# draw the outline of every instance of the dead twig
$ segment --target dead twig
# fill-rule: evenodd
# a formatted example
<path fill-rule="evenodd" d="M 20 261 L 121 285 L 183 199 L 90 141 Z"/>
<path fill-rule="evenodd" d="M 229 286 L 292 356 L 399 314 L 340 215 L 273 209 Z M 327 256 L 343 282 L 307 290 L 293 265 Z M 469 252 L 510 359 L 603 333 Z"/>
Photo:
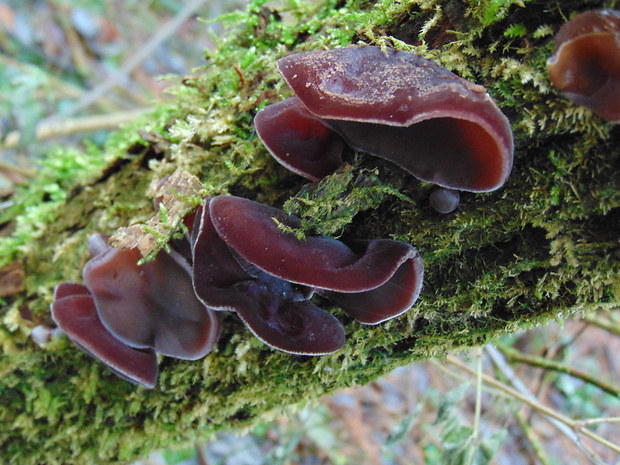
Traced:
<path fill-rule="evenodd" d="M 95 102 L 122 81 L 137 67 L 150 56 L 157 48 L 162 43 L 174 34 L 183 24 L 188 19 L 195 14 L 196 10 L 204 4 L 207 0 L 193 0 L 186 4 L 182 11 L 180 11 L 174 19 L 160 29 L 122 65 L 120 69 L 82 97 L 69 112 L 63 116 L 72 115 L 88 107 Z"/>
<path fill-rule="evenodd" d="M 49 138 L 102 129 L 112 129 L 124 124 L 134 121 L 137 117 L 151 110 L 147 108 L 100 115 L 88 116 L 71 119 L 66 119 L 54 122 L 41 122 L 37 128 L 36 135 L 36 140 L 43 140 Z M 16 147 L 19 143 L 21 138 L 21 133 L 18 131 L 12 131 L 7 134 L 3 141 L 0 141 L 0 151 Z M 0 169 L 5 169 L 17 172 L 19 168 L 12 165 L 4 164 L 0 164 Z M 32 177 L 33 173 L 28 170 L 24 170 L 22 174 L 27 177 Z"/>
<path fill-rule="evenodd" d="M 547 416 L 554 426 L 575 443 L 584 454 L 595 463 L 603 464 L 596 454 L 583 444 L 577 432 L 592 439 L 617 453 L 620 453 L 620 446 L 583 427 L 581 421 L 572 419 L 544 405 L 534 396 L 529 391 L 523 383 L 515 376 L 513 371 L 506 361 L 502 354 L 493 345 L 488 345 L 485 349 L 498 369 L 506 376 L 514 387 L 514 389 L 487 375 L 483 375 L 485 382 L 495 386 Z M 453 357 L 449 357 L 448 361 L 454 365 L 469 372 L 474 371 Z"/>
<path fill-rule="evenodd" d="M 595 377 L 584 372 L 576 369 L 566 364 L 541 357 L 537 357 L 524 354 L 512 348 L 500 344 L 496 344 L 497 349 L 499 349 L 510 362 L 518 362 L 568 375 L 581 380 L 598 388 L 616 397 L 620 396 L 620 388 L 611 384 L 599 380 Z"/>

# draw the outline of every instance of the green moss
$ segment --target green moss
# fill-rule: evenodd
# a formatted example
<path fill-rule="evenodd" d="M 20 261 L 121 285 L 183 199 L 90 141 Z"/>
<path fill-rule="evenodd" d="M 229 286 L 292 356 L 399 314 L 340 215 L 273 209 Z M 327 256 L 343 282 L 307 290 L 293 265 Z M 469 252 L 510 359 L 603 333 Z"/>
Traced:
<path fill-rule="evenodd" d="M 24 464 L 123 463 L 159 446 L 188 443 L 222 429 L 242 429 L 336 389 L 373 380 L 396 367 L 488 341 L 500 334 L 590 308 L 612 308 L 620 304 L 620 149 L 618 129 L 570 103 L 549 86 L 544 64 L 552 48 L 552 35 L 572 12 L 601 6 L 604 2 L 484 1 L 333 1 L 319 3 L 289 1 L 275 14 L 267 1 L 252 1 L 246 13 L 227 16 L 229 32 L 218 37 L 218 49 L 190 76 L 175 79 L 174 104 L 160 107 L 155 113 L 113 135 L 103 151 L 53 153 L 40 177 L 17 197 L 20 206 L 9 214 L 14 234 L 0 240 L 0 263 L 21 259 L 27 269 L 26 292 L 10 298 L 0 311 L 0 453 L 5 461 Z M 231 193 L 288 209 L 303 219 L 303 232 L 355 238 L 391 237 L 413 243 L 423 255 L 427 274 L 421 299 L 407 315 L 378 326 L 360 326 L 336 308 L 329 309 L 346 324 L 347 346 L 336 355 L 314 358 L 286 355 L 264 347 L 232 316 L 226 317 L 223 336 L 212 354 L 194 363 L 163 358 L 158 386 L 151 392 L 120 380 L 62 338 L 42 349 L 27 338 L 35 324 L 51 324 L 48 309 L 53 287 L 63 280 L 78 280 L 87 257 L 86 237 L 95 230 L 111 234 L 118 228 L 144 222 L 153 215 L 151 198 L 157 181 L 178 168 L 199 176 L 208 195 Z M 359 155 L 352 164 L 316 184 L 307 184 L 275 163 L 255 135 L 251 122 L 258 108 L 291 95 L 275 68 L 275 59 L 289 52 L 344 46 L 358 41 L 416 51 L 485 86 L 510 119 L 515 131 L 516 155 L 513 175 L 501 190 L 486 194 L 463 193 L 460 208 L 448 215 L 438 215 L 427 205 L 430 187 L 380 159 Z"/>

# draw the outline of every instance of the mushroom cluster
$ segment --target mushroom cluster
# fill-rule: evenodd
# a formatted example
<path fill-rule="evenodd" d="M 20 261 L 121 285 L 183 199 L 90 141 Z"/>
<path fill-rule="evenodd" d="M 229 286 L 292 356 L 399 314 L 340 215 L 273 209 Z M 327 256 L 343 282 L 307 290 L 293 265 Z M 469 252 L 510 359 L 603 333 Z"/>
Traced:
<path fill-rule="evenodd" d="M 393 162 L 418 178 L 446 188 L 476 192 L 486 192 L 499 188 L 510 174 L 513 160 L 513 145 L 512 132 L 508 121 L 481 86 L 470 83 L 431 61 L 411 53 L 372 46 L 364 46 L 295 54 L 277 60 L 278 69 L 296 96 L 260 109 L 255 118 L 255 127 L 258 135 L 274 158 L 287 168 L 311 180 L 317 180 L 331 173 L 346 160 L 352 150 L 365 152 Z"/>
<path fill-rule="evenodd" d="M 56 323 L 76 344 L 101 361 L 123 378 L 150 388 L 154 387 L 158 375 L 157 353 L 182 359 L 195 360 L 209 353 L 219 338 L 221 327 L 221 316 L 201 303 L 193 291 L 191 269 L 180 254 L 161 250 L 155 259 L 142 265 L 137 265 L 141 257 L 137 249 L 125 250 L 115 249 L 107 245 L 107 236 L 95 234 L 89 238 L 89 250 L 92 257 L 83 270 L 84 285 L 66 282 L 56 287 L 51 312 Z"/>
<path fill-rule="evenodd" d="M 345 344 L 345 331 L 339 320 L 315 304 L 327 299 L 362 324 L 378 324 L 408 311 L 419 297 L 423 279 L 423 262 L 417 250 L 407 243 L 387 239 L 342 241 L 323 236 L 298 237 L 294 232 L 302 230 L 300 220 L 277 209 L 235 196 L 211 197 L 183 220 L 187 231 L 183 239 L 171 241 L 169 251 L 161 250 L 154 260 L 141 265 L 138 249 L 121 250 L 108 246 L 105 235 L 94 234 L 88 243 L 92 257 L 83 270 L 84 285 L 69 282 L 57 286 L 51 308 L 53 318 L 73 341 L 127 380 L 152 388 L 157 378 L 157 354 L 191 360 L 201 358 L 212 350 L 221 332 L 220 310 L 234 311 L 256 337 L 274 348 L 293 354 L 318 355 L 336 352 Z M 357 150 L 390 160 L 417 177 L 441 186 L 431 195 L 431 204 L 439 211 L 449 212 L 458 206 L 458 190 L 481 192 L 495 190 L 505 182 L 513 165 L 513 141 L 509 123 L 482 87 L 469 83 L 432 62 L 413 54 L 367 46 L 292 55 L 278 60 L 278 68 L 297 96 L 266 107 L 256 114 L 255 125 L 258 135 L 279 163 L 314 181 L 332 173 Z"/>
<path fill-rule="evenodd" d="M 83 270 L 84 285 L 66 282 L 57 287 L 51 309 L 54 320 L 76 344 L 103 362 L 123 378 L 148 387 L 154 387 L 157 375 L 157 354 L 192 360 L 205 356 L 213 347 L 220 335 L 221 323 L 218 311 L 232 310 L 260 340 L 277 349 L 294 354 L 319 355 L 336 352 L 345 344 L 344 327 L 336 318 L 313 303 L 311 297 L 317 294 L 341 307 L 351 317 L 365 324 L 376 324 L 399 315 L 408 310 L 418 298 L 422 286 L 423 266 L 419 253 L 410 245 L 396 240 L 357 240 L 345 242 L 322 236 L 310 236 L 300 239 L 290 231 L 301 227 L 300 220 L 277 209 L 235 196 L 218 196 L 207 200 L 186 221 L 188 232 L 184 241 L 170 244 L 177 250 L 161 251 L 153 261 L 138 266 L 140 255 L 136 249 L 121 250 L 108 247 L 105 236 L 98 234 L 91 236 L 89 247 L 92 257 Z"/>
<path fill-rule="evenodd" d="M 547 60 L 547 69 L 552 83 L 570 100 L 579 105 L 587 107 L 608 121 L 615 122 L 620 121 L 620 11 L 608 9 L 589 11 L 576 16 L 562 26 L 555 38 L 554 54 Z"/>

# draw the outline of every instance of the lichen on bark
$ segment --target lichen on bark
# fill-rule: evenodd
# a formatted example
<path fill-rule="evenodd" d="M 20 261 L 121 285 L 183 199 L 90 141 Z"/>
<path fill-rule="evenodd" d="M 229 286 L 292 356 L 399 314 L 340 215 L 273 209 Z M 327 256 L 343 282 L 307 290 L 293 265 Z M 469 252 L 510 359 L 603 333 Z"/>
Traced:
<path fill-rule="evenodd" d="M 0 264 L 21 263 L 25 271 L 24 291 L 6 298 L 0 311 L 0 458 L 22 464 L 125 463 L 155 448 L 185 443 L 223 429 L 244 428 L 340 388 L 370 381 L 399 366 L 485 342 L 500 334 L 593 308 L 614 308 L 620 304 L 620 129 L 567 101 L 551 88 L 544 68 L 555 30 L 573 13 L 602 6 L 613 7 L 616 2 L 580 1 L 443 0 L 290 2 L 277 11 L 263 1 L 254 0 L 246 12 L 227 16 L 229 28 L 201 69 L 178 80 L 173 92 L 174 104 L 163 104 L 152 114 L 112 136 L 103 152 L 51 154 L 46 173 L 18 197 L 20 206 L 4 221 L 8 236 L 0 238 Z M 212 354 L 196 362 L 162 359 L 159 385 L 150 392 L 119 379 L 62 338 L 41 349 L 27 336 L 35 324 L 52 324 L 48 311 L 52 290 L 61 280 L 80 280 L 80 270 L 87 259 L 86 238 L 92 231 L 110 232 L 146 221 L 153 216 L 152 197 L 157 181 L 181 168 L 200 178 L 206 195 L 230 193 L 280 207 L 301 217 L 307 232 L 361 238 L 391 237 L 414 244 L 425 258 L 426 282 L 419 302 L 408 314 L 379 326 L 360 326 L 336 308 L 329 309 L 346 324 L 347 346 L 335 355 L 313 358 L 283 354 L 263 346 L 230 314 L 225 320 L 223 336 Z M 275 164 L 257 138 L 251 121 L 258 108 L 291 95 L 275 69 L 275 59 L 287 53 L 342 46 L 364 43 L 415 51 L 486 87 L 509 119 L 515 132 L 516 154 L 513 174 L 503 189 L 487 194 L 464 194 L 456 212 L 440 216 L 427 205 L 431 187 L 382 160 L 359 154 L 353 164 L 312 186 Z M 85 160 L 105 161 L 90 168 Z"/>

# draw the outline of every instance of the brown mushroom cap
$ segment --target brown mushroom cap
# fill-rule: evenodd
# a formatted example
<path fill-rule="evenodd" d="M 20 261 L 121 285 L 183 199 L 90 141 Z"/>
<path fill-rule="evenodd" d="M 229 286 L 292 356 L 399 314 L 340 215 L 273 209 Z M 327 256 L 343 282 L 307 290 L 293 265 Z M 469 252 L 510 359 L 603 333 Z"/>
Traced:
<path fill-rule="evenodd" d="M 417 300 L 421 292 L 423 280 L 423 263 L 421 257 L 416 253 L 409 258 L 401 265 L 387 282 L 374 289 L 357 293 L 345 293 L 326 291 L 321 291 L 322 294 L 342 308 L 350 316 L 364 324 L 377 324 L 398 316 L 409 310 Z"/>
<path fill-rule="evenodd" d="M 258 112 L 254 120 L 256 131 L 262 141 L 274 158 L 285 167 L 298 174 L 314 181 L 318 180 L 334 172 L 344 161 L 350 150 L 343 139 L 322 120 L 308 111 L 299 98 L 291 97 L 280 102 L 266 106 Z"/>
<path fill-rule="evenodd" d="M 250 280 L 232 287 L 231 292 L 238 294 L 236 312 L 253 334 L 264 343 L 281 351 L 301 355 L 323 355 L 332 353 L 341 349 L 345 343 L 345 334 L 343 326 L 333 315 L 318 307 L 308 300 L 293 300 L 285 297 L 283 292 L 275 292 L 262 280 Z"/>
<path fill-rule="evenodd" d="M 493 102 L 483 87 L 471 83 L 428 60 L 414 54 L 389 49 L 384 52 L 378 47 L 368 46 L 338 49 L 289 55 L 277 61 L 278 68 L 286 81 L 310 112 L 322 119 L 343 137 L 351 147 L 392 161 L 419 178 L 449 188 L 478 192 L 494 190 L 501 186 L 510 174 L 513 158 L 513 141 L 509 122 Z"/>
<path fill-rule="evenodd" d="M 336 319 L 309 301 L 315 291 L 337 304 L 347 313 L 362 323 L 375 324 L 397 316 L 410 309 L 420 295 L 423 279 L 423 262 L 417 250 L 406 243 L 390 240 L 357 240 L 346 243 L 323 236 L 309 236 L 299 240 L 294 234 L 280 230 L 277 222 L 289 227 L 300 227 L 299 219 L 274 208 L 235 196 L 218 196 L 207 201 L 201 213 L 200 226 L 194 228 L 194 287 L 198 296 L 210 307 L 235 311 L 254 333 L 269 345 L 288 352 L 317 355 L 338 350 L 344 342 L 344 331 Z"/>
<path fill-rule="evenodd" d="M 585 106 L 609 121 L 620 122 L 620 10 L 598 10 L 583 13 L 575 17 L 562 26 L 556 37 L 554 53 L 547 62 L 547 69 L 552 83 L 569 99 L 579 105 Z"/>
<path fill-rule="evenodd" d="M 121 250 L 107 246 L 103 235 L 92 235 L 89 241 L 91 251 L 98 252 L 83 268 L 83 278 L 96 303 L 99 316 L 103 324 L 117 339 L 134 348 L 152 348 L 165 355 L 183 359 L 195 360 L 209 353 L 217 341 L 221 328 L 220 316 L 205 306 L 194 294 L 190 272 L 183 259 L 162 250 L 153 261 L 138 265 L 141 255 L 137 249 Z"/>
<path fill-rule="evenodd" d="M 414 248 L 402 242 L 389 240 L 359 241 L 359 249 L 355 250 L 340 241 L 322 236 L 310 236 L 300 241 L 291 233 L 286 233 L 279 229 L 275 220 L 288 227 L 300 228 L 300 220 L 277 209 L 234 196 L 218 196 L 210 202 L 211 219 L 219 237 L 246 260 L 272 275 L 287 281 L 315 288 L 347 293 L 368 291 L 386 283 L 406 260 L 418 255 Z"/>
<path fill-rule="evenodd" d="M 282 351 L 302 355 L 322 355 L 334 352 L 342 348 L 345 341 L 344 328 L 336 318 L 308 301 L 311 292 L 262 271 L 236 254 L 218 234 L 212 220 L 211 207 L 217 198 L 207 200 L 201 209 L 192 235 L 193 251 L 193 281 L 196 294 L 208 307 L 220 310 L 232 310 L 237 314 L 255 336 L 268 345 Z"/>
<path fill-rule="evenodd" d="M 101 361 L 120 377 L 151 389 L 155 386 L 158 373 L 157 355 L 152 349 L 141 350 L 129 346 L 116 339 L 105 327 L 99 318 L 94 300 L 86 287 L 75 283 L 61 283 L 55 290 L 51 311 L 54 320 L 70 339 L 86 352 Z"/>

